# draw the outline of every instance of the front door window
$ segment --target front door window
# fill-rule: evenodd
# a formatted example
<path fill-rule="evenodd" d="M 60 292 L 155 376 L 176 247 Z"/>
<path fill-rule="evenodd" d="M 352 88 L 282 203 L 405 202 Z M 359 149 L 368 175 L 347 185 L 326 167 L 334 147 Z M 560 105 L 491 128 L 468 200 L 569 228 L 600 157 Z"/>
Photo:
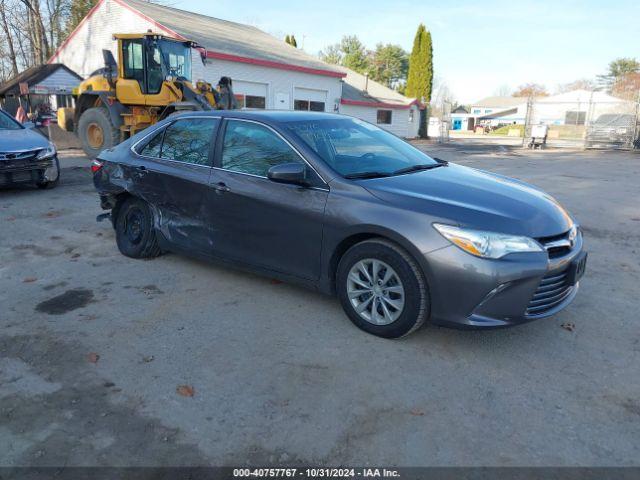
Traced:
<path fill-rule="evenodd" d="M 281 138 L 270 129 L 257 123 L 233 120 L 227 122 L 224 140 L 222 160 L 222 167 L 232 171 L 266 177 L 269 169 L 274 166 L 285 163 L 305 163 L 298 154 Z"/>

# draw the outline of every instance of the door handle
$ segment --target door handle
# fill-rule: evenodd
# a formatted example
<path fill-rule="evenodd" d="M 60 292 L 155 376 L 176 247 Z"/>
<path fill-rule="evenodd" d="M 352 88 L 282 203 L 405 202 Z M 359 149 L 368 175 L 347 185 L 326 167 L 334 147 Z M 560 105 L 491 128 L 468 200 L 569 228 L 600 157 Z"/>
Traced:
<path fill-rule="evenodd" d="M 224 193 L 230 191 L 230 188 L 223 182 L 219 182 L 215 184 L 211 187 L 218 193 Z"/>

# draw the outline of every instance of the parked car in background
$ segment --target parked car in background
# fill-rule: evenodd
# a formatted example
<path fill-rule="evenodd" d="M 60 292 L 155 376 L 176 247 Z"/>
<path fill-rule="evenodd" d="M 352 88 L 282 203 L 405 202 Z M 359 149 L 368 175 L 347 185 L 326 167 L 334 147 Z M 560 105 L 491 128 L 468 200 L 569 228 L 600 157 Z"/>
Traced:
<path fill-rule="evenodd" d="M 632 114 L 620 114 L 613 113 L 609 114 L 601 114 L 587 129 L 585 143 L 586 148 L 598 146 L 625 148 L 631 148 L 635 145 L 637 147 L 637 138 L 639 130 L 636 121 L 636 116 Z"/>
<path fill-rule="evenodd" d="M 21 124 L 4 111 L 0 109 L 0 187 L 4 187 L 19 184 L 33 184 L 41 188 L 52 188 L 58 184 L 60 173 L 60 168 L 56 149 L 53 143 L 39 133 L 30 128 L 31 124 Z"/>
<path fill-rule="evenodd" d="M 222 111 L 184 114 L 169 118 L 111 149 L 103 151 L 93 163 L 94 180 L 103 208 L 110 211 L 120 252 L 132 258 L 154 257 L 167 250 L 226 262 L 287 280 L 294 280 L 338 296 L 348 317 L 361 329 L 381 337 L 396 338 L 413 332 L 428 319 L 437 324 L 466 328 L 487 328 L 514 325 L 552 315 L 567 306 L 575 297 L 586 261 L 581 232 L 573 219 L 550 195 L 520 181 L 434 159 L 397 137 L 373 125 L 354 118 L 326 113 Z M 226 295 L 224 289 L 209 295 Z"/>

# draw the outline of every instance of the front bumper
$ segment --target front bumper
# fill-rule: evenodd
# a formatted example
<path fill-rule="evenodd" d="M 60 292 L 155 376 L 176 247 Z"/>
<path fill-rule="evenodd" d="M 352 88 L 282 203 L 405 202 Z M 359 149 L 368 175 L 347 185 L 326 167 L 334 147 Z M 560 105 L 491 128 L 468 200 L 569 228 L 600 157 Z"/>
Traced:
<path fill-rule="evenodd" d="M 582 255 L 583 248 L 582 237 L 579 235 L 575 245 L 566 255 L 550 258 L 547 252 L 512 254 L 498 260 L 482 259 L 471 255 L 452 245 L 429 253 L 424 257 L 431 298 L 431 321 L 435 324 L 457 328 L 497 328 L 521 324 L 556 314 L 572 302 L 578 291 L 580 284 L 570 285 L 569 270 L 574 260 Z"/>
<path fill-rule="evenodd" d="M 0 161 L 0 187 L 17 184 L 30 183 L 38 183 L 45 180 L 44 175 L 45 170 L 53 165 L 56 155 L 40 160 L 6 160 Z"/>

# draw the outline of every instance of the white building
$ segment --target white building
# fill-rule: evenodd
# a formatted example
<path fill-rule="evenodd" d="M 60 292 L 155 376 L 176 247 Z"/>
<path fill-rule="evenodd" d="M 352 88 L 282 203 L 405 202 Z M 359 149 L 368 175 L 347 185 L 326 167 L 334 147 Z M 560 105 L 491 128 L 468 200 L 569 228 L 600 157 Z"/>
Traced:
<path fill-rule="evenodd" d="M 59 107 L 72 106 L 72 91 L 83 79 L 63 64 L 49 63 L 49 64 L 31 67 L 15 77 L 0 85 L 0 107 L 14 117 L 20 104 L 28 112 L 32 112 L 40 105 L 44 104 L 54 110 Z"/>
<path fill-rule="evenodd" d="M 531 119 L 531 123 L 539 123 L 547 125 L 572 125 L 579 126 L 596 120 L 600 114 L 618 113 L 635 114 L 635 103 L 626 101 L 603 92 L 596 92 L 580 89 L 556 95 L 536 98 L 533 103 Z"/>
<path fill-rule="evenodd" d="M 359 86 L 353 84 L 361 83 L 357 77 L 339 67 L 328 64 L 254 27 L 138 0 L 100 0 L 56 52 L 49 61 L 63 63 L 85 78 L 103 66 L 102 49 L 110 49 L 117 59 L 116 44 L 112 37 L 114 33 L 143 33 L 147 30 L 193 41 L 205 50 L 193 50 L 192 75 L 194 80 L 202 79 L 215 85 L 223 75 L 233 78 L 234 91 L 243 107 L 252 108 L 338 112 L 356 116 L 375 123 L 403 137 L 417 136 L 417 116 L 414 109 L 408 106 L 411 102 L 395 92 L 381 95 L 382 100 L 365 92 L 362 98 L 354 99 Z M 343 92 L 347 92 L 348 98 L 343 97 Z"/>
<path fill-rule="evenodd" d="M 527 111 L 527 98 L 521 97 L 495 96 L 483 99 L 475 103 L 470 106 L 469 117 L 473 119 L 474 125 L 483 125 L 496 126 L 508 124 L 525 124 Z"/>
<path fill-rule="evenodd" d="M 370 79 L 366 76 L 343 67 L 339 67 L 346 75 L 343 85 L 340 112 L 347 115 L 357 117 L 380 126 L 399 136 L 413 138 L 418 136 L 420 113 L 419 101 L 410 99 L 389 88 Z"/>
<path fill-rule="evenodd" d="M 550 126 L 558 126 L 567 125 L 580 126 L 596 119 L 600 114 L 615 113 L 634 113 L 635 104 L 602 92 L 595 92 L 584 90 L 575 90 L 568 92 L 550 96 L 536 97 L 531 100 L 530 106 L 526 97 L 488 97 L 472 104 L 468 113 L 452 113 L 452 130 L 471 130 L 478 125 L 486 125 L 494 127 L 513 124 L 524 125 L 527 120 L 532 124 L 542 124 Z"/>

